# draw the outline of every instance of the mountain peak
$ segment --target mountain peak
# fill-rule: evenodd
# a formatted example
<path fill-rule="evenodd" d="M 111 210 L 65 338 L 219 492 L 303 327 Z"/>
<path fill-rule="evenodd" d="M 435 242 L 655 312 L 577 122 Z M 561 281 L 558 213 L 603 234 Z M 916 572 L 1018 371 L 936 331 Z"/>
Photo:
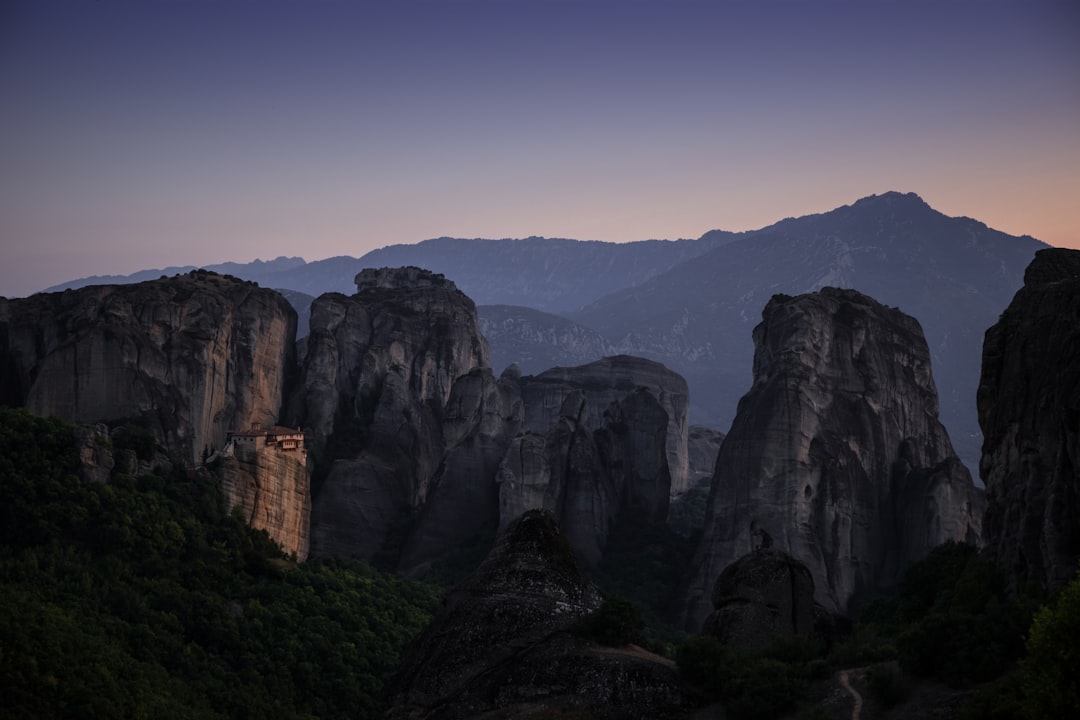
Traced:
<path fill-rule="evenodd" d="M 933 209 L 919 195 L 913 192 L 904 193 L 897 191 L 888 191 L 879 195 L 875 194 L 860 199 L 853 203 L 852 207 L 876 208 L 884 206 L 891 206 L 895 208 L 912 209 Z"/>

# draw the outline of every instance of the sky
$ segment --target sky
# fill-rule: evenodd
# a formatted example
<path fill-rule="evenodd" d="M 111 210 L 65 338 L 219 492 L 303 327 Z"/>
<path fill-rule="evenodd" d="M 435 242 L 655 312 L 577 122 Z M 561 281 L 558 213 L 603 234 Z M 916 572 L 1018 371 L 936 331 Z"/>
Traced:
<path fill-rule="evenodd" d="M 74 278 L 170 266 L 299 256 L 313 260 L 442 236 L 493 238 L 543 236 L 612 241 L 696 238 L 711 229 L 750 230 L 793 216 L 822 212 L 889 189 L 920 194 L 934 209 L 1060 246 L 1080 248 L 1080 4 L 1072 0 L 774 0 L 740 1 L 460 0 L 387 2 L 296 0 L 2 0 L 0 9 L 0 295 L 19 297 Z"/>

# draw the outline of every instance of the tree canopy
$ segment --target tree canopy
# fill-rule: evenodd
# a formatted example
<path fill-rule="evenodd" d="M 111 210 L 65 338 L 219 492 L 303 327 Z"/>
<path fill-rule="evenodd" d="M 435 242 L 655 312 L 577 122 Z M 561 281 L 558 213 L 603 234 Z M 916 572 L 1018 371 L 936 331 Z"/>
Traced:
<path fill-rule="evenodd" d="M 0 615 L 0 693 L 7 718 L 98 717 L 246 718 L 379 717 L 381 686 L 396 666 L 402 647 L 429 620 L 439 589 L 376 571 L 363 563 L 343 560 L 312 561 L 299 565 L 288 560 L 264 532 L 251 530 L 238 515 L 227 513 L 218 485 L 208 476 L 180 471 L 136 478 L 116 474 L 105 484 L 80 482 L 72 426 L 0 407 Z"/>

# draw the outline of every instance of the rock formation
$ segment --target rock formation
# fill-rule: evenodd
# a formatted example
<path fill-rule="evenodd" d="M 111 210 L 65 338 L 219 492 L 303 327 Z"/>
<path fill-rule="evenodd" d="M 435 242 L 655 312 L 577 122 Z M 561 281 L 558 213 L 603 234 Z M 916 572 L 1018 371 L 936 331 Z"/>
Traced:
<path fill-rule="evenodd" d="M 572 712 L 574 717 L 601 718 L 656 717 L 662 710 L 677 707 L 681 699 L 676 671 L 671 663 L 639 649 L 601 648 L 568 632 L 577 621 L 600 607 L 601 597 L 597 589 L 582 576 L 552 514 L 531 510 L 510 525 L 480 567 L 446 595 L 432 622 L 408 648 L 396 677 L 389 685 L 391 708 L 387 717 L 396 720 L 427 718 L 450 720 L 498 712 L 490 717 L 551 717 L 553 712 Z"/>
<path fill-rule="evenodd" d="M 109 438 L 109 431 L 106 425 L 100 424 L 92 427 L 86 426 L 76 426 L 73 431 L 75 444 L 79 458 L 79 477 L 83 482 L 104 483 L 109 481 L 116 463 Z"/>
<path fill-rule="evenodd" d="M 483 541 L 529 508 L 552 509 L 574 549 L 590 566 L 599 561 L 610 530 L 619 519 L 662 524 L 666 519 L 671 488 L 670 457 L 685 466 L 686 388 L 681 378 L 655 363 L 628 357 L 611 358 L 579 368 L 557 368 L 535 377 L 522 377 L 514 365 L 495 380 L 472 302 L 441 276 L 413 268 L 361 271 L 356 296 L 325 295 L 314 302 L 303 374 L 293 406 L 294 420 L 313 433 L 316 448 L 333 459 L 313 499 L 312 553 L 359 556 L 394 563 L 406 574 L 421 576 L 434 563 L 466 542 Z"/>
<path fill-rule="evenodd" d="M 285 447 L 264 431 L 253 430 L 236 433 L 224 451 L 207 461 L 219 479 L 228 508 L 240 506 L 249 525 L 266 531 L 285 553 L 293 555 L 300 561 L 306 560 L 309 550 L 311 499 L 307 453 L 302 444 L 298 447 Z M 287 430 L 273 427 L 270 432 Z"/>
<path fill-rule="evenodd" d="M 688 473 L 687 482 L 688 489 L 711 482 L 720 446 L 723 441 L 725 434 L 714 429 L 702 426 L 690 426 L 688 431 L 687 458 Z"/>
<path fill-rule="evenodd" d="M 814 600 L 814 581 L 807 567 L 784 553 L 774 549 L 758 549 L 740 558 L 726 568 L 717 579 L 712 594 L 713 613 L 706 620 L 703 632 L 712 635 L 735 650 L 760 650 L 777 638 L 797 635 L 812 636 L 815 631 L 816 611 Z"/>
<path fill-rule="evenodd" d="M 813 576 L 817 601 L 831 612 L 842 612 L 856 590 L 892 585 L 904 567 L 947 539 L 979 542 L 983 497 L 954 453 L 947 434 L 937 417 L 937 400 L 926 343 L 916 320 L 852 290 L 826 289 L 798 297 L 774 296 L 763 311 L 763 320 L 754 330 L 755 351 L 753 385 L 740 402 L 737 416 L 719 451 L 703 537 L 691 566 L 686 617 L 689 627 L 699 626 L 708 611 L 707 595 L 717 575 L 736 559 L 757 548 L 778 548 L 805 564 Z"/>
<path fill-rule="evenodd" d="M 159 441 L 189 463 L 196 463 L 204 448 L 224 446 L 227 431 L 256 422 L 271 423 L 280 412 L 286 380 L 294 364 L 295 312 L 280 295 L 247 282 L 195 270 L 187 275 L 122 286 L 96 286 L 14 300 L 0 300 L 0 403 L 24 407 L 38 415 L 54 415 L 70 422 L 91 423 L 131 420 L 153 432 Z"/>
<path fill-rule="evenodd" d="M 671 491 L 671 476 L 668 463 L 672 426 L 671 419 L 652 389 L 627 382 L 627 376 L 614 369 L 614 363 L 605 362 L 597 365 L 549 371 L 557 377 L 590 377 L 584 391 L 565 380 L 527 377 L 520 380 L 526 420 L 526 431 L 515 438 L 498 471 L 500 526 L 504 527 L 524 511 L 540 507 L 553 511 L 570 545 L 587 566 L 595 566 L 601 559 L 609 535 L 617 522 L 661 525 L 666 522 Z M 624 367 L 639 361 L 635 358 L 617 358 Z M 556 401 L 560 404 L 556 415 L 549 410 Z"/>
<path fill-rule="evenodd" d="M 687 445 L 688 475 L 687 489 L 672 498 L 669 510 L 668 527 L 686 538 L 701 531 L 704 525 L 705 511 L 719 448 L 724 438 L 724 433 L 702 426 L 690 426 Z"/>
<path fill-rule="evenodd" d="M 427 499 L 402 553 L 400 568 L 405 574 L 414 574 L 428 562 L 454 549 L 481 533 L 494 535 L 499 514 L 496 473 L 522 423 L 523 409 L 518 386 L 511 374 L 496 380 L 489 368 L 477 368 L 459 378 L 454 384 L 443 414 L 443 436 L 446 448 L 443 459 L 430 484 Z"/>
<path fill-rule="evenodd" d="M 983 528 L 987 549 L 1018 584 L 1030 580 L 1056 590 L 1075 576 L 1080 554 L 1080 374 L 1080 251 L 1050 248 L 1037 253 L 1025 274 L 1024 285 L 999 320 L 985 335 L 981 379 L 977 396 L 979 419 L 984 438 L 980 472 L 986 487 L 987 505 Z"/>
<path fill-rule="evenodd" d="M 475 368 L 488 366 L 487 347 L 478 329 L 474 304 L 444 277 L 415 268 L 364 270 L 356 276 L 357 295 L 324 294 L 313 303 L 307 349 L 301 380 L 292 407 L 296 423 L 311 431 L 315 447 L 335 458 L 312 503 L 312 552 L 371 558 L 382 548 L 392 529 L 423 505 L 444 452 L 443 415 L 455 380 Z"/>
<path fill-rule="evenodd" d="M 582 395 L 584 414 L 576 419 L 588 430 L 597 429 L 605 423 L 604 415 L 612 402 L 620 401 L 637 388 L 647 388 L 668 415 L 666 450 L 671 481 L 671 495 L 685 491 L 687 479 L 687 420 L 688 392 L 685 380 L 679 375 L 656 362 L 626 355 L 609 357 L 578 367 L 557 367 L 523 379 L 522 394 L 526 409 L 525 430 L 546 434 L 565 413 L 564 402 L 572 395 Z"/>

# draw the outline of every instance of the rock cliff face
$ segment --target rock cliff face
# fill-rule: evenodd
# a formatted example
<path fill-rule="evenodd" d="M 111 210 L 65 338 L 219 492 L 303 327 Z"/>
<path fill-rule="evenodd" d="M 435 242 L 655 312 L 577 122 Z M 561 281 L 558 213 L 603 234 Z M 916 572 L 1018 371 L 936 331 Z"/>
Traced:
<path fill-rule="evenodd" d="M 978 400 L 979 420 L 984 437 L 980 473 L 986 486 L 987 504 L 984 527 L 987 548 L 1018 583 L 1029 579 L 1056 590 L 1075 576 L 1080 552 L 1080 372 L 1080 251 L 1061 249 L 1041 250 L 1027 269 L 1024 284 L 998 322 L 986 332 Z"/>
<path fill-rule="evenodd" d="M 311 431 L 315 445 L 337 456 L 314 499 L 312 513 L 312 552 L 370 558 L 381 549 L 394 525 L 423 505 L 444 452 L 443 415 L 454 380 L 475 368 L 489 366 L 486 345 L 478 329 L 474 304 L 443 277 L 415 268 L 364 270 L 356 276 L 357 294 L 351 297 L 335 294 L 323 295 L 312 304 L 311 327 L 301 381 L 292 405 L 296 423 Z"/>
<path fill-rule="evenodd" d="M 686 489 L 688 470 L 686 449 L 688 432 L 687 416 L 688 392 L 685 379 L 657 362 L 620 354 L 577 367 L 557 367 L 523 380 L 522 394 L 526 409 L 525 426 L 526 431 L 545 433 L 556 424 L 560 417 L 571 416 L 587 430 L 597 429 L 605 423 L 604 415 L 611 403 L 620 401 L 637 388 L 646 388 L 668 415 L 666 451 L 671 481 L 671 494 L 677 494 Z M 579 407 L 568 413 L 564 405 L 571 395 L 580 396 Z"/>
<path fill-rule="evenodd" d="M 388 687 L 392 705 L 387 717 L 396 720 L 419 718 L 470 718 L 498 712 L 490 717 L 549 717 L 556 711 L 586 718 L 656 717 L 661 710 L 679 706 L 680 696 L 677 675 L 671 664 L 647 653 L 598 647 L 567 632 L 575 622 L 601 606 L 599 591 L 583 577 L 551 513 L 530 510 L 507 528 L 483 564 L 445 597 L 432 622 L 407 649 L 398 674 Z"/>
<path fill-rule="evenodd" d="M 106 425 L 97 425 L 93 427 L 79 426 L 74 427 L 74 438 L 79 457 L 79 477 L 83 482 L 104 483 L 109 481 L 116 463 L 110 444 L 109 430 Z"/>
<path fill-rule="evenodd" d="M 310 542 L 310 516 L 311 510 L 310 479 L 306 452 L 302 450 L 285 450 L 279 447 L 233 448 L 228 452 L 220 455 L 214 470 L 219 480 L 228 507 L 241 507 L 248 524 L 257 529 L 265 530 L 276 543 L 288 554 L 294 554 L 299 562 L 307 559 Z"/>
<path fill-rule="evenodd" d="M 679 384 L 666 376 L 662 365 L 624 356 L 577 368 L 558 368 L 538 376 L 519 380 L 525 415 L 525 432 L 515 437 L 498 470 L 500 528 L 505 526 L 527 509 L 544 508 L 554 512 L 571 547 L 588 567 L 600 562 L 609 535 L 617 522 L 662 525 L 667 518 L 672 482 L 668 464 L 673 435 L 678 435 L 658 395 L 671 406 L 677 401 L 670 388 Z M 655 377 L 664 377 L 666 391 L 632 383 L 634 364 L 640 363 Z M 685 444 L 679 456 L 685 463 Z"/>
<path fill-rule="evenodd" d="M 530 509 L 544 508 L 553 512 L 570 544 L 582 561 L 591 567 L 600 561 L 610 533 L 617 522 L 661 526 L 667 519 L 670 490 L 667 447 L 671 427 L 667 413 L 649 388 L 621 383 L 617 374 L 606 379 L 613 387 L 600 392 L 572 390 L 563 398 L 559 413 L 542 432 L 522 430 L 531 407 L 526 403 L 551 398 L 551 392 L 535 392 L 535 377 L 520 377 L 512 366 L 496 381 L 490 369 L 477 369 L 457 379 L 443 413 L 442 436 L 445 450 L 429 485 L 427 496 L 405 541 L 399 567 L 408 574 L 423 574 L 429 564 L 465 542 L 483 541 Z M 604 372 L 591 368 L 596 385 Z M 597 402 L 605 404 L 600 414 L 595 411 Z M 544 390 L 550 390 L 552 383 L 543 380 Z M 533 419 L 538 429 L 545 421 Z M 626 366 L 635 360 L 624 357 Z"/>
<path fill-rule="evenodd" d="M 660 524 L 665 521 L 671 489 L 670 457 L 686 463 L 686 387 L 681 378 L 656 363 L 627 357 L 613 358 L 579 368 L 559 368 L 535 377 L 522 377 L 515 366 L 494 378 L 472 302 L 441 276 L 412 268 L 360 272 L 356 296 L 325 295 L 314 302 L 303 374 L 293 405 L 293 421 L 310 430 L 317 446 L 334 459 L 313 498 L 311 553 L 349 555 L 394 562 L 406 574 L 422 576 L 436 561 L 462 545 L 483 542 L 529 508 L 552 509 L 574 549 L 591 565 L 599 561 L 610 530 L 619 519 Z"/>
<path fill-rule="evenodd" d="M 405 574 L 416 574 L 429 561 L 459 546 L 481 533 L 494 533 L 498 514 L 498 487 L 495 482 L 497 471 L 522 423 L 523 409 L 519 389 L 514 377 L 505 375 L 497 381 L 489 368 L 478 368 L 459 378 L 454 385 L 444 411 L 442 432 L 446 450 L 430 486 L 426 503 L 403 551 L 400 567 Z"/>
<path fill-rule="evenodd" d="M 162 443 L 194 465 L 204 448 L 224 446 L 227 431 L 256 422 L 271 423 L 280 411 L 287 377 L 294 365 L 295 312 L 279 294 L 242 281 L 195 270 L 187 275 L 122 286 L 97 286 L 15 300 L 0 300 L 0 403 L 24 407 L 38 415 L 54 415 L 70 422 L 108 422 L 130 419 L 151 430 Z"/>
<path fill-rule="evenodd" d="M 715 578 L 734 560 L 757 548 L 772 547 L 786 552 L 810 568 L 818 601 L 831 612 L 842 612 L 857 589 L 890 586 L 907 563 L 921 558 L 931 548 L 949 539 L 979 542 L 983 497 L 953 452 L 947 433 L 937 418 L 937 400 L 926 343 L 916 320 L 852 290 L 826 289 L 799 297 L 775 296 L 764 309 L 762 322 L 754 329 L 755 354 L 753 388 L 740 400 L 737 416 L 719 452 L 702 541 L 692 563 L 686 618 L 689 626 L 699 626 L 708 611 L 707 595 Z"/>
<path fill-rule="evenodd" d="M 720 446 L 725 436 L 722 432 L 703 426 L 690 426 L 688 434 L 687 457 L 688 472 L 687 487 L 691 488 L 710 482 L 713 475 Z"/>

